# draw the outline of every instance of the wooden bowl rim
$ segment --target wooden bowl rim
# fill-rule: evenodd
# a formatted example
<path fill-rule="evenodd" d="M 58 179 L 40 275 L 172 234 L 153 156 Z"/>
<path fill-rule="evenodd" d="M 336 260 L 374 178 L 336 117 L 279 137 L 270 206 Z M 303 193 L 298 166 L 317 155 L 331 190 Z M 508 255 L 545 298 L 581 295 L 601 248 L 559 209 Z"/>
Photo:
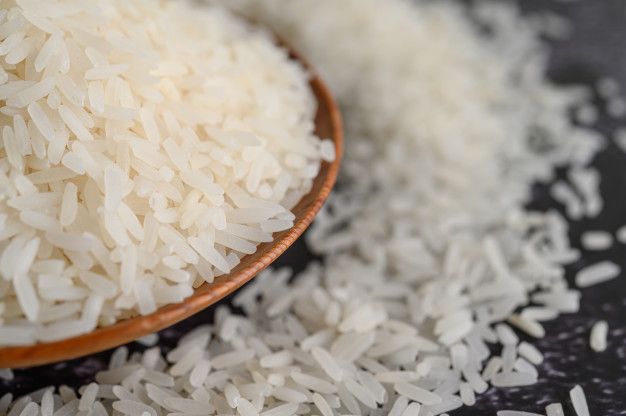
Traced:
<path fill-rule="evenodd" d="M 277 43 L 288 50 L 291 58 L 300 62 L 311 74 L 310 85 L 318 104 L 316 119 L 316 131 L 320 126 L 320 117 L 327 115 L 337 158 L 331 163 L 323 162 L 318 175 L 310 192 L 304 196 L 292 211 L 297 212 L 302 209 L 291 229 L 275 234 L 272 242 L 259 245 L 256 253 L 244 257 L 241 264 L 230 273 L 216 278 L 212 284 L 205 283 L 195 290 L 193 294 L 180 303 L 166 305 L 151 314 L 122 320 L 110 326 L 100 327 L 89 333 L 58 341 L 24 346 L 0 347 L 0 368 L 24 368 L 77 358 L 119 346 L 173 325 L 213 304 L 236 290 L 266 268 L 291 246 L 306 230 L 328 197 L 336 181 L 343 152 L 343 130 L 341 113 L 329 89 L 309 63 L 283 41 L 279 38 Z M 306 201 L 310 196 L 315 196 L 311 202 Z M 246 258 L 252 258 L 251 262 L 245 263 Z"/>

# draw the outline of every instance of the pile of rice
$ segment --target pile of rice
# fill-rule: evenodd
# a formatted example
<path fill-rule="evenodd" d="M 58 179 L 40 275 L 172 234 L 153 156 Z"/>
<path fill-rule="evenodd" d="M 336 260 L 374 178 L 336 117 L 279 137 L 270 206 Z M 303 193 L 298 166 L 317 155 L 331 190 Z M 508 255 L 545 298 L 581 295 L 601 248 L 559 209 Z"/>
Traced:
<path fill-rule="evenodd" d="M 290 228 L 295 216 L 289 211 L 311 188 L 322 159 L 333 160 L 333 145 L 314 136 L 315 101 L 308 84 L 308 73 L 264 32 L 253 28 L 220 7 L 195 7 L 191 1 L 21 0 L 0 2 L 0 121 L 2 125 L 0 155 L 0 346 L 28 344 L 71 337 L 137 314 L 149 314 L 162 305 L 183 301 L 197 286 L 233 269 L 245 255 L 254 253 L 259 243 L 272 241 L 272 233 Z"/>
<path fill-rule="evenodd" d="M 208 414 L 256 416 L 324 415 L 421 416 L 438 415 L 473 403 L 490 387 L 503 388 L 535 384 L 543 356 L 530 342 L 520 341 L 519 331 L 538 338 L 545 336 L 542 322 L 579 309 L 580 292 L 565 281 L 563 265 L 580 257 L 568 242 L 566 219 L 556 212 L 528 212 L 524 207 L 534 182 L 552 180 L 554 165 L 569 164 L 585 187 L 583 216 L 597 215 L 601 201 L 593 184 L 598 174 L 587 165 L 602 142 L 599 135 L 571 123 L 571 110 L 588 102 L 585 89 L 556 87 L 545 79 L 546 55 L 536 23 L 525 19 L 509 4 L 487 2 L 471 8 L 447 1 L 341 0 L 231 0 L 227 4 L 277 29 L 322 70 L 344 108 L 348 146 L 341 185 L 309 234 L 309 245 L 324 258 L 295 277 L 287 269 L 265 272 L 235 296 L 233 303 L 244 312 L 238 315 L 225 306 L 217 308 L 214 321 L 185 334 L 176 348 L 163 354 L 157 346 L 129 356 L 126 346 L 114 351 L 108 370 L 97 373 L 94 383 L 79 389 L 79 396 L 67 388 L 47 388 L 12 403 L 13 414 L 54 408 L 62 416 L 92 409 L 94 414 L 158 415 L 171 414 Z M 583 284 L 599 283 L 620 272 L 608 264 L 584 273 Z M 572 386 L 571 401 L 579 416 L 589 414 L 582 388 Z M 597 349 L 603 349 L 605 330 L 594 330 Z M 562 414 L 563 406 L 554 402 L 545 411 L 552 416 Z M 524 416 L 530 413 L 504 410 L 500 416 Z M 4 397 L 5 408 L 15 398 Z"/>

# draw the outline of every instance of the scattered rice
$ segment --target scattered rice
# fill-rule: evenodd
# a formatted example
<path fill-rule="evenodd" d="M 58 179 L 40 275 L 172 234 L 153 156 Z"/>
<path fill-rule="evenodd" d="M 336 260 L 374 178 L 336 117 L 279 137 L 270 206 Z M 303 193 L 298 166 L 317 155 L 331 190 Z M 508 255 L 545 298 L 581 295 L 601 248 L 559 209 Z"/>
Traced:
<path fill-rule="evenodd" d="M 565 416 L 565 414 L 562 405 L 559 403 L 553 403 L 546 406 L 546 416 Z"/>
<path fill-rule="evenodd" d="M 414 385 L 407 383 L 398 383 L 394 385 L 394 389 L 400 394 L 405 396 L 412 400 L 416 401 L 424 405 L 435 405 L 441 403 L 442 401 L 441 397 L 433 393 Z"/>
<path fill-rule="evenodd" d="M 598 82 L 596 86 L 596 91 L 597 89 L 599 95 L 603 98 L 608 99 L 618 96 L 620 92 L 620 87 L 619 82 L 612 78 L 608 77 L 602 77 Z"/>
<path fill-rule="evenodd" d="M 519 342 L 519 338 L 515 333 L 508 325 L 502 323 L 495 326 L 496 333 L 498 336 L 500 342 L 504 345 L 515 345 Z"/>
<path fill-rule="evenodd" d="M 475 397 L 474 391 L 471 386 L 467 383 L 461 383 L 460 388 L 460 396 L 463 402 L 466 406 L 472 406 L 474 405 L 476 400 Z"/>
<path fill-rule="evenodd" d="M 509 322 L 529 335 L 536 338 L 542 338 L 545 334 L 545 330 L 542 325 L 538 322 L 521 316 L 517 314 L 513 314 L 508 318 L 508 322 Z"/>
<path fill-rule="evenodd" d="M 590 166 L 584 167 L 576 166 L 568 169 L 568 178 L 581 197 L 582 209 L 585 215 L 589 218 L 596 218 L 602 211 L 604 203 L 600 194 L 600 174 L 598 170 Z M 566 204 L 566 209 L 568 208 Z"/>
<path fill-rule="evenodd" d="M 584 249 L 589 250 L 596 251 L 601 250 L 605 250 L 611 247 L 613 243 L 613 237 L 610 232 L 602 231 L 587 231 L 582 234 L 581 238 L 581 242 Z"/>
<path fill-rule="evenodd" d="M 148 347 L 151 347 L 157 344 L 159 340 L 159 337 L 157 333 L 153 333 L 155 334 L 150 334 L 136 340 L 136 342 Z"/>
<path fill-rule="evenodd" d="M 543 355 L 536 347 L 524 341 L 518 345 L 518 351 L 519 355 L 523 357 L 533 364 L 538 365 L 543 362 Z"/>
<path fill-rule="evenodd" d="M 9 381 L 12 380 L 13 380 L 14 376 L 13 371 L 10 369 L 0 369 L 0 379 Z"/>
<path fill-rule="evenodd" d="M 83 390 L 79 404 L 78 409 L 82 411 L 87 411 L 91 409 L 94 403 L 99 390 L 99 386 L 95 383 L 91 383 Z"/>
<path fill-rule="evenodd" d="M 626 226 L 623 226 L 619 228 L 616 233 L 616 240 L 623 244 L 626 244 Z"/>
<path fill-rule="evenodd" d="M 402 414 L 402 416 L 417 416 L 420 414 L 421 406 L 419 403 L 413 402 L 408 405 Z"/>
<path fill-rule="evenodd" d="M 577 109 L 575 115 L 577 121 L 581 124 L 586 126 L 590 126 L 594 124 L 598 121 L 599 115 L 599 111 L 594 105 L 590 104 L 584 104 Z"/>
<path fill-rule="evenodd" d="M 537 379 L 536 375 L 528 373 L 520 372 L 514 372 L 504 372 L 495 374 L 491 379 L 492 385 L 496 387 L 511 387 L 524 386 L 531 385 L 536 383 Z"/>
<path fill-rule="evenodd" d="M 568 217 L 573 220 L 578 220 L 582 218 L 584 214 L 584 207 L 580 198 L 569 185 L 562 181 L 557 181 L 551 186 L 550 191 L 552 197 L 558 202 L 564 205 Z"/>
<path fill-rule="evenodd" d="M 590 416 L 589 410 L 587 404 L 586 398 L 583 389 L 577 384 L 570 392 L 570 398 L 572 402 L 572 405 L 575 411 L 578 416 Z"/>
<path fill-rule="evenodd" d="M 595 323 L 592 328 L 590 335 L 590 345 L 592 349 L 596 352 L 602 352 L 606 350 L 607 346 L 608 323 L 602 320 Z"/>
<path fill-rule="evenodd" d="M 626 100 L 622 97 L 614 97 L 609 99 L 606 105 L 607 114 L 612 117 L 618 119 L 623 119 L 626 115 Z"/>
<path fill-rule="evenodd" d="M 622 269 L 616 264 L 610 261 L 603 261 L 586 267 L 576 273 L 575 280 L 577 286 L 583 288 L 608 281 L 613 279 L 619 275 Z"/>

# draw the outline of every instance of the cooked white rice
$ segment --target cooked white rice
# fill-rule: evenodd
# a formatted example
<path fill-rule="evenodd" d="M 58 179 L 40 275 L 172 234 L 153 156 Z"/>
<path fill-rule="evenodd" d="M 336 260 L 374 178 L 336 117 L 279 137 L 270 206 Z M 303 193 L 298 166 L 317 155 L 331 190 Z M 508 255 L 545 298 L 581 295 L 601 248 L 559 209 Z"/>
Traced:
<path fill-rule="evenodd" d="M 316 108 L 305 71 L 263 31 L 253 28 L 218 6 L 195 7 L 191 1 L 172 2 L 155 0 L 125 1 L 37 0 L 3 1 L 0 17 L 2 66 L 2 143 L 0 147 L 0 269 L 0 346 L 64 339 L 136 314 L 149 314 L 164 304 L 182 301 L 199 285 L 229 271 L 260 242 L 272 241 L 272 233 L 290 228 L 294 217 L 288 211 L 310 188 L 321 161 L 334 159 L 333 142 L 318 139 L 313 133 Z"/>

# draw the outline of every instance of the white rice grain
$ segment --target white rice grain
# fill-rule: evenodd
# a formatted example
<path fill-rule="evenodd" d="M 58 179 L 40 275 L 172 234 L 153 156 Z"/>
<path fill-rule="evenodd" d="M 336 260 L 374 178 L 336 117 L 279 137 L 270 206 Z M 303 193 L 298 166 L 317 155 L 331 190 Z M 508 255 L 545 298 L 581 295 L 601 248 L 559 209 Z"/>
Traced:
<path fill-rule="evenodd" d="M 586 398 L 583 390 L 581 386 L 577 385 L 572 389 L 571 389 L 569 394 L 571 399 L 573 408 L 578 416 L 589 416 L 590 414 L 587 404 Z"/>
<path fill-rule="evenodd" d="M 441 397 L 429 391 L 408 383 L 398 383 L 394 385 L 394 389 L 400 394 L 405 396 L 412 400 L 416 401 L 424 405 L 428 406 L 433 405 L 440 404 L 442 401 Z"/>
<path fill-rule="evenodd" d="M 602 320 L 595 323 L 591 329 L 590 338 L 590 345 L 593 351 L 598 352 L 602 352 L 606 350 L 607 346 L 608 324 L 606 321 Z"/>
<path fill-rule="evenodd" d="M 66 184 L 66 185 L 63 193 L 59 220 L 62 226 L 66 227 L 73 223 L 76 218 L 78 208 L 77 193 L 78 189 L 74 183 L 70 182 Z"/>
<path fill-rule="evenodd" d="M 584 249 L 594 251 L 605 250 L 611 247 L 613 243 L 613 237 L 610 232 L 602 231 L 585 231 L 581 237 L 581 243 Z"/>
<path fill-rule="evenodd" d="M 336 381 L 341 381 L 343 376 L 343 372 L 341 368 L 337 363 L 330 353 L 326 350 L 320 347 L 315 346 L 311 350 L 311 354 L 312 356 L 323 371 L 331 378 Z"/>
<path fill-rule="evenodd" d="M 565 416 L 565 414 L 562 405 L 559 403 L 552 403 L 547 406 L 546 407 L 546 416 Z"/>
<path fill-rule="evenodd" d="M 577 272 L 575 279 L 576 285 L 579 287 L 584 288 L 613 279 L 619 275 L 621 271 L 620 267 L 616 264 L 610 261 L 603 261 L 598 263 L 588 266 Z"/>

